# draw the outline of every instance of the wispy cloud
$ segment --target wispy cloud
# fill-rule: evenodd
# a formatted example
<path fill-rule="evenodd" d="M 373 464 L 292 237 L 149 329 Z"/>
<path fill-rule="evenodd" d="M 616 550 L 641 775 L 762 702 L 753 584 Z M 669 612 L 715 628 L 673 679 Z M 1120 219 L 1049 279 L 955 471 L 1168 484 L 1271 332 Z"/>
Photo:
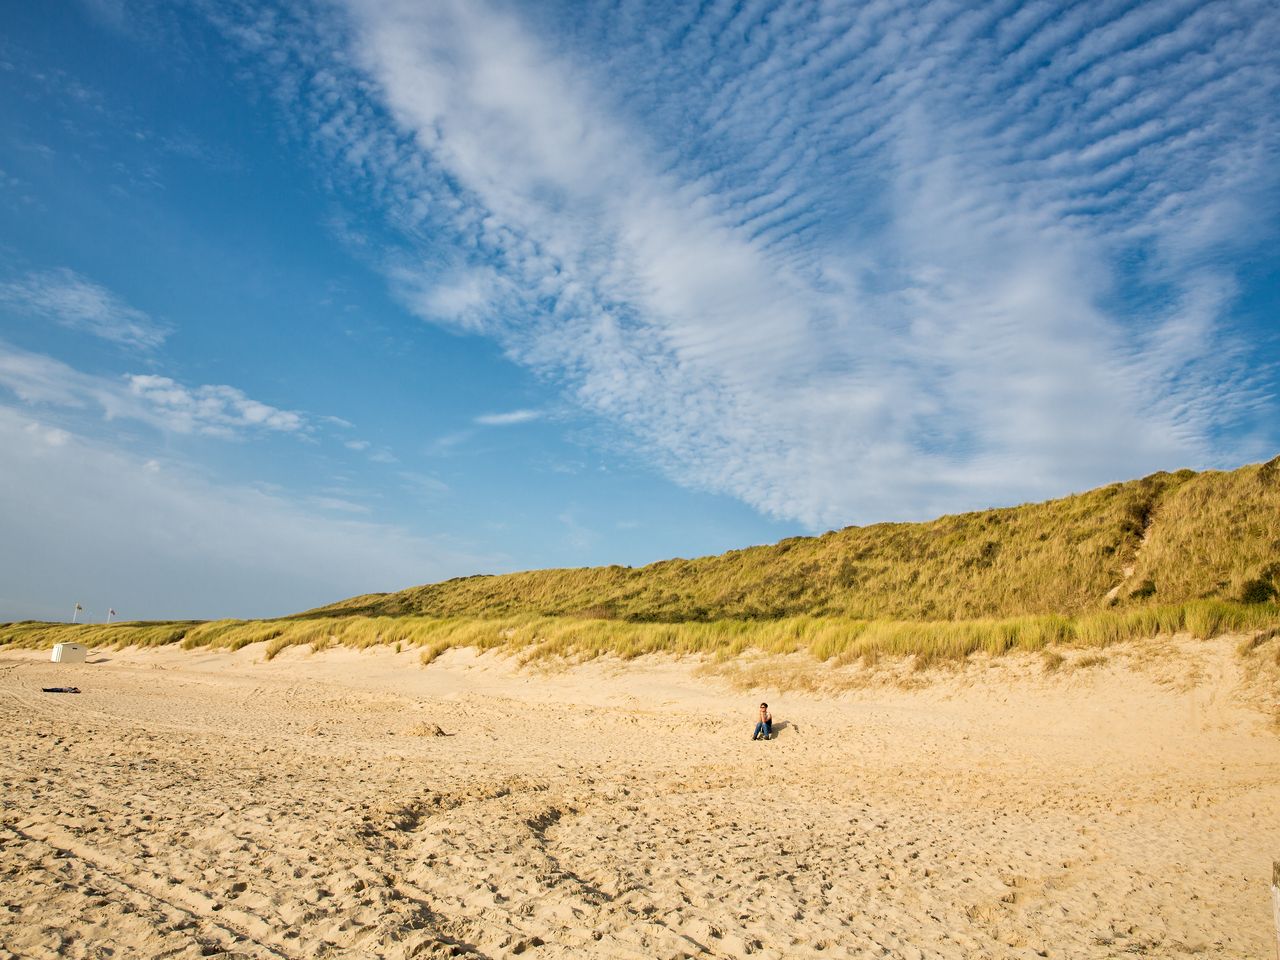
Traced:
<path fill-rule="evenodd" d="M 266 430 L 292 433 L 304 429 L 307 423 L 301 414 L 276 408 L 248 397 L 239 389 L 225 385 L 203 385 L 192 388 L 179 384 L 170 378 L 152 375 L 128 375 L 127 380 L 130 394 L 140 399 L 155 420 L 174 432 L 230 436 L 246 430 Z"/>
<path fill-rule="evenodd" d="M 574 511 L 570 509 L 562 512 L 556 517 L 565 530 L 565 540 L 567 544 L 576 550 L 585 550 L 590 548 L 597 538 L 597 533 L 579 521 L 575 515 Z"/>
<path fill-rule="evenodd" d="M 386 253 L 390 282 L 424 318 L 495 338 L 510 356 L 559 380 L 576 401 L 625 432 L 677 481 L 734 495 L 767 513 L 818 525 L 923 514 L 1051 494 L 1161 467 L 1210 463 L 1249 454 L 1223 440 L 1225 428 L 1273 409 L 1235 350 L 1228 319 L 1235 283 L 1232 252 L 1268 237 L 1276 208 L 1280 24 L 1261 2 L 989 6 L 893 2 L 820 13 L 798 0 L 743 7 L 712 3 L 641 17 L 603 6 L 566 38 L 529 13 L 490 3 L 347 0 L 338 19 L 320 10 L 222 19 L 229 34 L 282 65 L 270 79 L 326 158 L 403 230 L 404 248 Z"/>
<path fill-rule="evenodd" d="M 450 492 L 449 486 L 438 478 L 430 475 L 414 471 L 401 471 L 399 475 L 402 481 L 403 488 L 416 496 L 430 500 L 436 500 Z"/>
<path fill-rule="evenodd" d="M 0 387 L 7 388 L 28 404 L 95 411 L 108 420 L 126 419 L 142 422 L 162 431 L 179 434 L 196 434 L 230 439 L 259 432 L 300 433 L 311 429 L 308 420 L 300 413 L 280 409 L 248 397 L 242 390 L 226 385 L 186 386 L 164 376 L 131 374 L 116 378 L 85 373 L 51 357 L 26 351 L 0 341 Z"/>
<path fill-rule="evenodd" d="M 270 491 L 213 480 L 207 471 L 169 460 L 141 459 L 115 445 L 92 440 L 46 422 L 37 414 L 0 405 L 0 503 L 7 537 L 14 543 L 40 543 L 40 551 L 0 551 L 0 579 L 8 598 L 0 598 L 0 620 L 30 616 L 62 617 L 68 598 L 134 612 L 137 616 L 170 617 L 281 615 L 365 591 L 405 586 L 471 569 L 493 567 L 496 559 L 476 557 L 455 545 L 411 534 L 400 527 L 363 518 L 366 507 L 341 497 L 307 497 L 295 491 Z"/>
<path fill-rule="evenodd" d="M 126 26 L 128 13 L 126 0 L 81 0 L 81 5 L 97 20 L 104 25 L 118 31 L 123 31 Z"/>
<path fill-rule="evenodd" d="M 307 503 L 319 509 L 330 512 L 364 515 L 371 513 L 370 507 L 345 498 L 330 496 L 313 496 L 306 499 Z"/>
<path fill-rule="evenodd" d="M 19 313 L 87 333 L 124 346 L 145 350 L 159 347 L 168 335 L 169 328 L 142 311 L 128 305 L 109 290 L 68 269 L 32 273 L 20 279 L 0 284 L 0 303 Z"/>
<path fill-rule="evenodd" d="M 541 411 L 529 409 L 519 409 L 513 411 L 480 415 L 473 419 L 476 424 L 484 426 L 505 426 L 523 424 L 540 419 L 543 415 Z"/>
<path fill-rule="evenodd" d="M 429 456 L 442 458 L 453 456 L 459 453 L 474 435 L 474 430 L 462 430 L 449 433 L 435 438 L 426 445 L 426 451 Z"/>

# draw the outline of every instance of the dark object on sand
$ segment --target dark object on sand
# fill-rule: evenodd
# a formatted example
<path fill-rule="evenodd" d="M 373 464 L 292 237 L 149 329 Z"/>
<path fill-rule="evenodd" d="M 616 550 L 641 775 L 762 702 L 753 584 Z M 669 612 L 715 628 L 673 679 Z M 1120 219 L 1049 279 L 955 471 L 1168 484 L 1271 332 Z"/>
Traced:
<path fill-rule="evenodd" d="M 49 687 L 45 688 L 42 688 L 42 692 L 49 693 L 60 693 L 79 694 L 81 691 L 76 687 Z"/>

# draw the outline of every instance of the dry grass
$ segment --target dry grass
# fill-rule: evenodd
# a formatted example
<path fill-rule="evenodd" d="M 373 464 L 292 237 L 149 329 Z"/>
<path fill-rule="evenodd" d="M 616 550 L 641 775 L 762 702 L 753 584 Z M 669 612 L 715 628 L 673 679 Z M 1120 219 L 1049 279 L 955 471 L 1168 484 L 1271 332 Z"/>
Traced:
<path fill-rule="evenodd" d="M 266 621 L 217 621 L 205 623 L 74 625 L 23 623 L 0 626 L 0 644 L 36 649 L 69 639 L 92 646 L 181 644 L 183 648 L 204 647 L 235 650 L 256 642 L 265 643 L 264 656 L 269 660 L 291 646 L 309 646 L 313 651 L 336 645 L 358 648 L 380 645 L 418 648 L 420 662 L 426 666 L 450 648 L 500 649 L 528 663 L 550 659 L 587 659 L 607 654 L 628 659 L 648 654 L 705 655 L 723 662 L 751 651 L 773 654 L 800 654 L 841 667 L 856 661 L 870 666 L 883 657 L 913 657 L 916 668 L 960 660 L 978 653 L 996 656 L 1014 650 L 1035 652 L 1058 646 L 1103 647 L 1126 640 L 1183 633 L 1206 639 L 1220 634 L 1280 629 L 1280 607 L 1273 603 L 1248 605 L 1221 601 L 1196 601 L 1179 605 L 1093 613 L 1076 618 L 1053 615 L 961 621 L 899 621 L 800 616 L 769 620 L 727 620 L 673 624 L 529 615 L 494 619 L 348 616 Z"/>
<path fill-rule="evenodd" d="M 38 649 L 50 647 L 59 642 L 79 642 L 91 647 L 161 646 L 180 641 L 190 632 L 206 625 L 194 621 L 180 622 L 128 622 L 108 624 L 57 624 L 38 621 L 25 621 L 0 625 L 0 644 L 8 644 L 18 647 Z"/>
<path fill-rule="evenodd" d="M 1275 638 L 1280 636 L 1280 626 L 1260 630 L 1243 638 L 1237 646 L 1237 652 L 1239 656 L 1246 657 Z M 1280 648 L 1277 648 L 1277 653 L 1280 654 Z"/>
<path fill-rule="evenodd" d="M 997 656 L 1009 650 L 1038 651 L 1065 644 L 1100 648 L 1129 639 L 1186 633 L 1202 638 L 1280 626 L 1280 464 L 1280 459 L 1230 472 L 1160 474 L 1045 503 L 940 518 L 931 522 L 853 528 L 695 560 L 669 560 L 638 569 L 611 567 L 464 578 L 390 594 L 362 597 L 280 620 L 60 625 L 29 622 L 0 625 L 0 644 L 43 648 L 65 639 L 93 646 L 162 645 L 232 649 L 262 642 L 268 660 L 290 646 L 417 647 L 424 666 L 451 648 L 502 649 L 528 662 L 613 655 L 628 658 L 654 653 L 710 655 L 724 662 L 752 649 L 771 654 L 803 653 L 823 663 L 872 665 L 881 657 L 911 657 L 917 670 L 981 653 Z"/>
<path fill-rule="evenodd" d="M 1108 609 L 1107 594 L 1114 588 L 1119 609 L 1209 599 L 1267 601 L 1280 587 L 1280 464 L 1280 459 L 1230 472 L 1159 474 L 1049 502 L 944 517 L 930 522 L 855 527 L 694 560 L 674 559 L 635 569 L 618 566 L 468 577 L 387 594 L 357 597 L 301 616 L 371 615 L 498 618 L 527 615 L 674 623 L 783 619 L 797 616 L 876 621 L 961 621 L 1052 614 L 1071 616 Z"/>
<path fill-rule="evenodd" d="M 1071 661 L 1071 667 L 1074 669 L 1087 669 L 1093 667 L 1104 665 L 1108 662 L 1108 658 L 1104 655 L 1098 654 L 1086 654 Z"/>
<path fill-rule="evenodd" d="M 1065 661 L 1065 657 L 1058 651 L 1053 651 L 1047 650 L 1042 652 L 1042 662 L 1045 673 L 1053 673 L 1058 671 L 1062 666 Z"/>
<path fill-rule="evenodd" d="M 1257 600 L 1274 599 L 1280 586 L 1280 457 L 1265 464 L 1227 472 L 1207 472 L 1194 476 L 1163 497 L 1132 577 L 1134 583 L 1150 579 L 1157 587 L 1157 596 L 1189 599 L 1210 595 L 1242 599 L 1251 587 Z"/>
<path fill-rule="evenodd" d="M 1274 626 L 1257 631 L 1241 640 L 1236 651 L 1243 661 L 1242 680 L 1246 691 L 1251 692 L 1258 706 L 1271 716 L 1274 726 L 1280 731 L 1280 626 Z"/>

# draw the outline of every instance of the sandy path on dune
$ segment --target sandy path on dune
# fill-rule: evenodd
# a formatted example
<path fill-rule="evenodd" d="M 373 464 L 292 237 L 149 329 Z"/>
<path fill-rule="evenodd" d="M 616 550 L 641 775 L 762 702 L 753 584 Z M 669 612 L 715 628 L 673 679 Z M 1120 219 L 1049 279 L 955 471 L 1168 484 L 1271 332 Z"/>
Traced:
<path fill-rule="evenodd" d="M 265 664 L 260 652 L 104 651 L 83 667 L 49 664 L 44 653 L 0 653 L 0 957 L 738 957 L 972 957 L 1267 956 L 1271 948 L 1270 861 L 1280 855 L 1280 737 L 1260 713 L 1237 703 L 1238 666 L 1229 641 L 1185 645 L 1176 679 L 1118 663 L 1044 676 L 1038 659 L 1013 656 L 939 675 L 917 690 L 875 687 L 834 697 L 769 694 L 780 736 L 768 745 L 748 741 L 758 693 L 741 694 L 679 662 L 594 663 L 551 674 L 522 673 L 502 658 L 456 651 L 422 669 L 412 653 L 292 650 Z M 53 683 L 79 685 L 79 697 L 42 694 Z"/>

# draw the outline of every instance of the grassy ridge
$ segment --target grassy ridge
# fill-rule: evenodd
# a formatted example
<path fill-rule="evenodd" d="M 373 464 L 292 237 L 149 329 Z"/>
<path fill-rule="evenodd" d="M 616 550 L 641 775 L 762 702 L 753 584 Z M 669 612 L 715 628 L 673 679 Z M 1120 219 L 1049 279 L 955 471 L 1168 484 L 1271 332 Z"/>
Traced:
<path fill-rule="evenodd" d="M 1052 645 L 1073 644 L 1102 647 L 1125 640 L 1185 632 L 1205 639 L 1223 634 L 1280 627 L 1280 604 L 1243 604 L 1212 600 L 1175 605 L 1106 611 L 1075 617 L 1045 615 L 959 621 L 891 621 L 799 616 L 772 620 L 732 620 L 682 623 L 624 622 L 561 617 L 455 618 L 345 616 L 261 621 L 231 620 L 175 624 L 126 623 L 77 625 L 28 622 L 0 626 L 0 643 L 25 648 L 44 648 L 67 640 L 93 646 L 157 646 L 178 643 L 184 648 L 236 649 L 263 641 L 268 660 L 290 645 L 320 650 L 334 644 L 360 648 L 381 644 L 420 648 L 424 665 L 450 648 L 502 649 L 529 660 L 551 657 L 589 658 L 610 653 L 627 659 L 649 653 L 700 654 L 733 657 L 749 649 L 778 654 L 805 652 L 824 662 L 915 655 L 918 665 L 961 658 L 980 652 L 997 655 L 1013 650 L 1036 651 Z"/>
<path fill-rule="evenodd" d="M 670 560 L 635 569 L 618 566 L 463 578 L 389 594 L 368 595 L 279 620 L 57 625 L 31 622 L 0 625 L 0 644 L 42 648 L 67 639 L 92 645 L 236 648 L 264 641 L 268 657 L 289 646 L 397 644 L 421 647 L 423 663 L 452 647 L 505 648 L 525 657 L 707 653 L 729 657 L 751 648 L 779 654 L 805 651 L 822 660 L 913 654 L 921 662 L 1067 643 L 1094 645 L 1185 631 L 1201 637 L 1280 626 L 1280 459 L 1230 472 L 1161 474 L 1045 503 L 944 517 L 932 522 L 851 528 L 695 560 Z"/>
<path fill-rule="evenodd" d="M 1196 474 L 1161 499 L 1148 531 L 1147 541 L 1137 557 L 1130 590 L 1153 589 L 1155 597 L 1173 600 L 1212 596 L 1264 601 L 1280 593 L 1280 456 L 1267 463 L 1224 473 L 1212 472 Z"/>
<path fill-rule="evenodd" d="M 1104 608 L 1110 603 L 1179 603 L 1206 598 L 1266 600 L 1280 587 L 1280 460 L 1225 472 L 1158 474 L 1049 502 L 944 517 L 930 522 L 855 527 L 694 560 L 669 560 L 634 569 L 617 566 L 462 578 L 388 594 L 360 596 L 307 614 L 325 616 L 345 614 L 498 617 L 528 614 L 662 622 L 771 619 L 802 615 L 853 619 L 960 620 L 1047 614 L 1075 615 Z"/>

